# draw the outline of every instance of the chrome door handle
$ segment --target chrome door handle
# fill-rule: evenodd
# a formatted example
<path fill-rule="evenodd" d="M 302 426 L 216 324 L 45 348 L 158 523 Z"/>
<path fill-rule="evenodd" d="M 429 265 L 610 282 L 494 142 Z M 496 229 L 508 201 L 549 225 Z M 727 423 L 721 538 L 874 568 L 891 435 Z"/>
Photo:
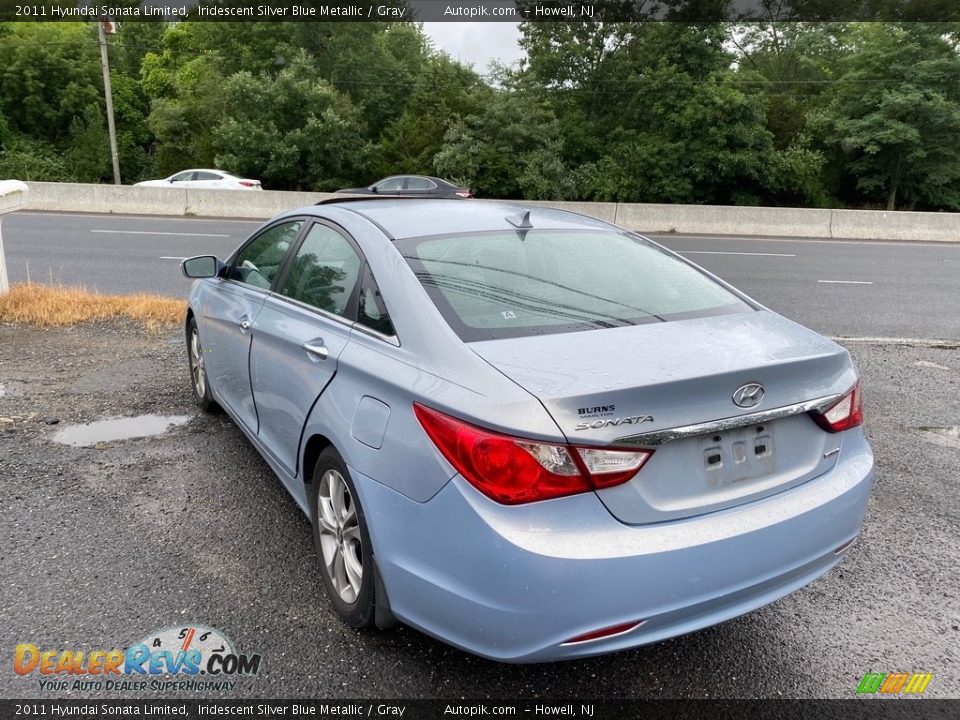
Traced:
<path fill-rule="evenodd" d="M 313 359 L 320 360 L 325 360 L 328 358 L 329 354 L 328 348 L 320 341 L 318 342 L 307 342 L 301 345 L 301 348 L 309 354 Z"/>

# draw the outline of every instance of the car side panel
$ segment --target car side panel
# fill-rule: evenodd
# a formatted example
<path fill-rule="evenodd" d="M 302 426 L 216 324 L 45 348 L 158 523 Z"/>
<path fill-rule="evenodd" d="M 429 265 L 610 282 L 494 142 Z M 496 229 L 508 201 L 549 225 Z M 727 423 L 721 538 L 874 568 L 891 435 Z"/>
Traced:
<path fill-rule="evenodd" d="M 235 283 L 218 279 L 211 280 L 198 314 L 206 368 L 211 387 L 219 402 L 244 424 L 256 432 L 258 424 L 250 383 L 249 364 L 249 355 L 251 332 L 242 328 L 240 322 L 254 323 L 266 298 L 266 293 Z"/>
<path fill-rule="evenodd" d="M 433 383 L 439 388 L 444 382 L 423 372 L 399 349 L 376 338 L 358 338 L 356 330 L 339 358 L 337 375 L 315 405 L 304 430 L 304 441 L 318 434 L 328 438 L 350 466 L 364 468 L 392 487 L 419 502 L 427 501 L 454 475 L 454 471 L 426 438 L 413 413 L 413 388 Z M 354 433 L 354 424 L 361 421 L 372 400 L 385 407 L 386 425 L 375 428 L 377 437 L 382 433 L 379 449 L 362 431 Z M 303 467 L 301 473 L 309 480 L 311 469 Z"/>
<path fill-rule="evenodd" d="M 347 343 L 351 331 L 349 326 L 326 318 L 318 313 L 275 295 L 267 298 L 254 326 L 250 360 L 251 383 L 260 424 L 258 435 L 289 475 L 295 475 L 302 428 L 315 401 L 334 376 L 337 369 L 338 357 Z M 329 354 L 323 359 L 306 351 L 302 345 L 309 343 L 325 347 Z"/>
<path fill-rule="evenodd" d="M 423 369 L 418 357 L 380 339 L 355 330 L 339 358 L 337 374 L 315 405 L 304 432 L 305 441 L 317 434 L 330 439 L 349 465 L 418 502 L 429 501 L 456 473 L 434 446 L 414 415 L 413 402 L 419 402 L 443 409 L 474 408 L 473 416 L 480 414 L 488 424 L 497 418 L 507 418 L 518 427 L 552 426 L 555 434 L 560 432 L 539 402 L 524 392 L 496 394 L 499 389 L 494 382 L 490 395 L 470 390 Z M 357 428 L 359 422 L 375 423 L 376 427 Z M 303 468 L 309 478 L 310 468 Z"/>

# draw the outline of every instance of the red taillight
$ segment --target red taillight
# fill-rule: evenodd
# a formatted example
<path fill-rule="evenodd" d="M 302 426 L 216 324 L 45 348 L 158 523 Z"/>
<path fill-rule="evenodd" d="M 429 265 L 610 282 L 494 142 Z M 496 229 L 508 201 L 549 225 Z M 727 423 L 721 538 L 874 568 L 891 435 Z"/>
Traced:
<path fill-rule="evenodd" d="M 248 187 L 256 187 L 261 183 L 254 181 L 244 180 L 240 180 L 239 183 L 241 186 Z"/>
<path fill-rule="evenodd" d="M 839 400 L 822 412 L 812 412 L 811 417 L 825 430 L 829 432 L 838 432 L 862 425 L 862 393 L 859 379 L 851 390 Z"/>
<path fill-rule="evenodd" d="M 512 505 L 543 500 L 585 492 L 626 482 L 636 474 L 650 456 L 651 452 L 640 450 L 613 450 L 577 447 L 514 437 L 480 428 L 414 402 L 415 416 L 439 451 L 464 478 L 484 494 L 500 503 Z"/>
<path fill-rule="evenodd" d="M 468 191 L 458 191 L 454 193 L 459 197 L 464 198 L 469 198 L 473 197 L 472 192 Z"/>

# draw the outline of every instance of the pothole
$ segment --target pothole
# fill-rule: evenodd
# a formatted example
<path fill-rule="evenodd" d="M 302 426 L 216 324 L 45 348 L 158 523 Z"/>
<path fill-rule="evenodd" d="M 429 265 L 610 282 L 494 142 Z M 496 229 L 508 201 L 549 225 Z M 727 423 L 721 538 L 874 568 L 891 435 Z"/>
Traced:
<path fill-rule="evenodd" d="M 110 418 L 89 423 L 65 427 L 53 435 L 52 439 L 56 442 L 76 447 L 86 447 L 96 445 L 97 443 L 145 437 L 163 434 L 173 427 L 183 425 L 193 417 L 188 415 L 165 416 L 150 414 L 145 414 L 140 416 L 130 417 Z"/>
<path fill-rule="evenodd" d="M 918 429 L 925 440 L 942 446 L 960 449 L 960 426 L 948 426 L 946 427 L 919 427 Z"/>

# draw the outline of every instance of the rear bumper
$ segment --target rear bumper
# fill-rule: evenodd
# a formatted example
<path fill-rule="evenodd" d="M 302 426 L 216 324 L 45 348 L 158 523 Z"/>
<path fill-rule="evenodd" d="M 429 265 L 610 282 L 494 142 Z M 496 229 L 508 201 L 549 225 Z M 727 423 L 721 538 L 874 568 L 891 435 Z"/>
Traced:
<path fill-rule="evenodd" d="M 625 526 L 613 518 L 593 493 L 517 507 L 501 506 L 484 497 L 458 475 L 427 503 L 417 503 L 351 469 L 369 524 L 374 550 L 393 612 L 399 619 L 425 632 L 478 655 L 511 662 L 551 661 L 600 654 L 658 641 L 727 620 L 767 604 L 811 582 L 839 561 L 838 548 L 856 537 L 865 511 L 873 476 L 873 456 L 860 428 L 847 432 L 839 459 L 831 472 L 792 489 L 743 506 L 679 521 L 645 526 Z M 606 627 L 641 620 L 644 624 L 624 634 L 585 643 L 563 644 L 570 638 Z"/>

